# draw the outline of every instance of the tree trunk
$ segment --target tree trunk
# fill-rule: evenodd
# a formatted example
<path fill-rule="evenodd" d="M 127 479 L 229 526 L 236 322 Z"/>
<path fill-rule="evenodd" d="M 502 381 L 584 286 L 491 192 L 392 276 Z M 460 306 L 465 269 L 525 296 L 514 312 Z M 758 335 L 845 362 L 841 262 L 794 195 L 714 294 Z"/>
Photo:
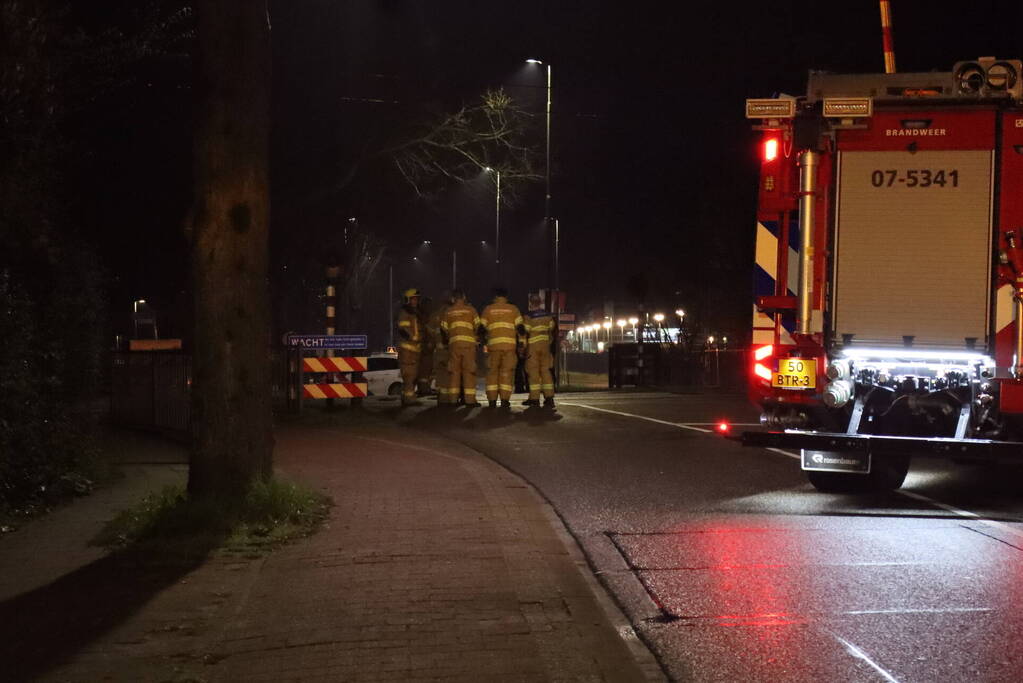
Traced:
<path fill-rule="evenodd" d="M 198 114 L 196 124 L 193 209 L 186 229 L 191 237 L 195 300 L 195 342 L 193 352 L 193 441 L 187 491 L 194 497 L 239 495 L 254 481 L 272 475 L 272 427 L 269 344 L 268 251 L 269 198 L 268 161 L 270 51 L 267 5 L 257 0 L 200 0 L 196 5 L 198 40 L 196 91 Z"/>

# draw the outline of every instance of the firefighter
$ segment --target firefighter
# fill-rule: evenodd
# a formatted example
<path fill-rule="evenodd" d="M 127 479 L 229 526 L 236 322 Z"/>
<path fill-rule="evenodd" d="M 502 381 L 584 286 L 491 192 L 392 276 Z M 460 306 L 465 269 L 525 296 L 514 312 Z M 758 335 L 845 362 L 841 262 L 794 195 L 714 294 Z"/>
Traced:
<path fill-rule="evenodd" d="M 398 351 L 399 367 L 403 385 L 402 394 L 402 405 L 416 405 L 416 383 L 419 373 L 419 368 L 423 339 L 423 327 L 420 320 L 419 305 L 421 294 L 418 288 L 409 288 L 403 294 L 403 305 L 398 317 L 398 333 L 400 340 Z"/>
<path fill-rule="evenodd" d="M 555 324 L 552 314 L 543 308 L 541 298 L 534 294 L 529 296 L 529 308 L 524 325 L 526 331 L 527 343 L 526 369 L 529 383 L 529 397 L 522 405 L 538 406 L 541 393 L 544 397 L 544 408 L 554 408 L 554 382 L 551 370 L 553 364 L 552 343 L 555 333 Z"/>
<path fill-rule="evenodd" d="M 430 396 L 434 377 L 434 355 L 438 339 L 436 335 L 432 333 L 429 322 L 437 307 L 430 297 L 423 297 L 418 308 L 420 325 L 422 330 L 423 340 L 416 383 L 418 396 Z"/>
<path fill-rule="evenodd" d="M 441 317 L 441 336 L 448 349 L 448 359 L 449 385 L 448 404 L 452 404 L 462 398 L 466 406 L 479 406 L 476 396 L 476 364 L 477 342 L 476 331 L 480 321 L 476 309 L 466 301 L 465 293 L 455 289 L 452 293 L 452 302 Z"/>
<path fill-rule="evenodd" d="M 487 361 L 486 393 L 490 408 L 496 407 L 499 396 L 503 407 L 509 407 L 511 395 L 513 391 L 514 374 L 517 358 L 518 339 L 520 332 L 524 332 L 522 315 L 518 307 L 508 301 L 506 291 L 499 288 L 495 290 L 494 301 L 483 310 L 480 316 L 480 335 L 485 335 L 488 353 Z"/>
<path fill-rule="evenodd" d="M 426 320 L 426 326 L 428 339 L 432 340 L 433 351 L 432 362 L 433 374 L 436 386 L 438 405 L 453 403 L 457 398 L 452 394 L 450 378 L 448 370 L 449 351 L 442 337 L 441 324 L 444 314 L 452 302 L 450 292 L 445 292 L 431 311 Z"/>

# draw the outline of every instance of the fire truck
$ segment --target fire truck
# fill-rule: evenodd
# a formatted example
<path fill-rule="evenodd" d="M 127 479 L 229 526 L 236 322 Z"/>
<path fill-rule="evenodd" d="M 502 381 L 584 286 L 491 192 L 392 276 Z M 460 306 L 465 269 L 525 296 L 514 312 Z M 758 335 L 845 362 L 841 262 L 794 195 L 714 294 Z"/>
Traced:
<path fill-rule="evenodd" d="M 763 430 L 742 434 L 745 445 L 797 449 L 810 482 L 819 490 L 844 492 L 890 490 L 902 486 L 912 457 L 931 456 L 978 462 L 1023 461 L 1023 66 L 1019 60 L 983 58 L 954 64 L 951 71 L 844 75 L 810 71 L 805 95 L 746 100 L 746 114 L 758 132 L 761 153 L 756 230 L 755 299 L 749 387 L 752 400 L 761 406 Z"/>

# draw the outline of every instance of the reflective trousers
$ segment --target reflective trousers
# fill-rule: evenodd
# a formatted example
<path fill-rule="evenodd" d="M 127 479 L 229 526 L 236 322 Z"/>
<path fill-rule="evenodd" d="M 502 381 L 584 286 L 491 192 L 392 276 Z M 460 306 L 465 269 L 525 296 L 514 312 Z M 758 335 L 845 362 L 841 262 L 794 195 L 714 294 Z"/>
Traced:
<path fill-rule="evenodd" d="M 514 374 L 517 361 L 517 354 L 514 348 L 509 349 L 490 349 L 487 360 L 486 393 L 488 400 L 495 401 L 499 397 L 505 401 L 510 400 L 513 390 Z"/>
<path fill-rule="evenodd" d="M 416 382 L 419 373 L 420 353 L 399 347 L 398 354 L 399 369 L 403 385 L 402 394 L 402 401 L 406 402 L 414 400 L 416 396 Z"/>
<path fill-rule="evenodd" d="M 454 403 L 458 397 L 452 393 L 450 376 L 448 368 L 449 364 L 449 350 L 446 348 L 435 348 L 433 356 L 433 369 L 436 381 L 438 403 Z"/>
<path fill-rule="evenodd" d="M 545 342 L 540 342 L 529 346 L 526 364 L 526 368 L 529 384 L 529 398 L 537 401 L 542 393 L 545 398 L 552 398 L 554 394 L 554 382 L 552 372 L 553 359 L 549 345 Z"/>
<path fill-rule="evenodd" d="M 477 405 L 476 392 L 476 345 L 456 342 L 449 347 L 449 356 L 448 365 L 450 385 L 450 400 L 455 401 L 464 393 L 466 405 Z"/>
<path fill-rule="evenodd" d="M 435 349 L 432 345 L 425 345 L 419 361 L 419 367 L 417 377 L 417 382 L 420 395 L 428 395 L 435 375 Z M 438 380 L 437 387 L 442 386 Z"/>

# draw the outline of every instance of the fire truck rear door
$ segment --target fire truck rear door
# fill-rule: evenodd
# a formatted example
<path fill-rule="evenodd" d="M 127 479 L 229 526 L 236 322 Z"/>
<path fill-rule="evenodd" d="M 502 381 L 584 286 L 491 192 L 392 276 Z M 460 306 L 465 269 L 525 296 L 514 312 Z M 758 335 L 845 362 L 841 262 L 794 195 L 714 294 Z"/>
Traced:
<path fill-rule="evenodd" d="M 948 349 L 963 349 L 971 337 L 981 349 L 987 342 L 990 310 L 993 152 L 988 150 L 899 151 L 846 151 L 839 153 L 837 218 L 834 260 L 835 275 L 832 295 L 833 329 L 838 335 L 851 334 L 856 345 L 903 346 L 905 337 L 912 337 L 912 345 Z"/>

